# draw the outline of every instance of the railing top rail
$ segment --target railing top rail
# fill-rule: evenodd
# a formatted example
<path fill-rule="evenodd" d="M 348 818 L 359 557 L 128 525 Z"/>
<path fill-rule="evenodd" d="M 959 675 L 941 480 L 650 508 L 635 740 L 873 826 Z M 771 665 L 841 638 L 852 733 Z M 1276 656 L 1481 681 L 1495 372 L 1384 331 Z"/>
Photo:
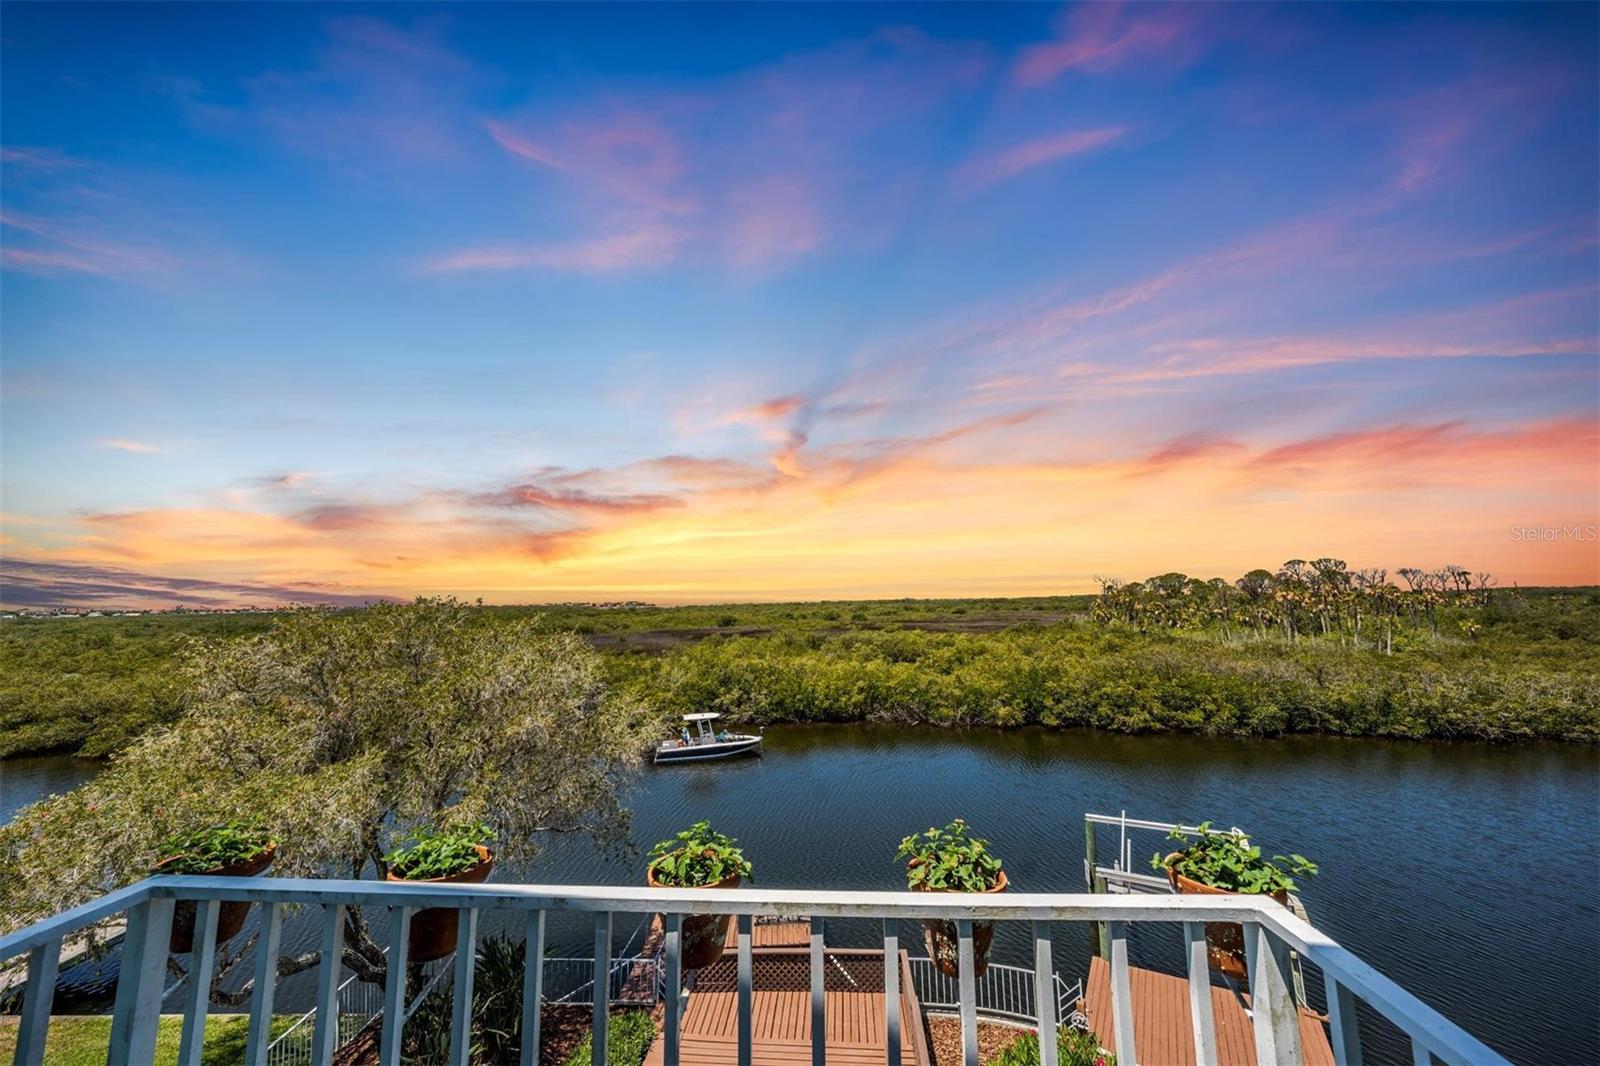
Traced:
<path fill-rule="evenodd" d="M 743 889 L 717 891 L 620 886 L 509 884 L 449 884 L 319 879 L 166 876 L 149 878 L 0 938 L 0 962 L 70 934 L 153 897 L 280 903 L 474 908 L 486 910 L 565 910 L 594 912 L 762 914 L 775 911 L 824 917 L 893 919 L 956 918 L 1020 921 L 1100 921 L 1165 922 L 1258 921 L 1421 1043 L 1446 1061 L 1501 1064 L 1505 1061 L 1475 1038 L 1308 923 L 1269 898 L 1246 896 L 1055 894 L 981 894 Z"/>

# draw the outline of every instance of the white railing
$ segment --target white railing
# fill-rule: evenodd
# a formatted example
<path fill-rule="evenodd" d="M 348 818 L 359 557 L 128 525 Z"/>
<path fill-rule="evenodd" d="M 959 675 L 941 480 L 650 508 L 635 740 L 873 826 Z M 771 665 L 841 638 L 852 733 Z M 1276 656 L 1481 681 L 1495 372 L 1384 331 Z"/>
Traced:
<path fill-rule="evenodd" d="M 343 1046 L 369 1026 L 383 1012 L 383 988 L 376 983 L 352 975 L 339 985 L 337 996 L 338 1003 L 336 1047 Z M 298 1017 L 271 1041 L 266 1056 L 266 1066 L 312 1066 L 315 1060 L 314 1037 L 318 1009 L 314 1007 Z M 425 965 L 423 972 L 426 982 L 407 1007 L 408 1018 L 437 986 L 448 969 L 441 961 Z"/>
<path fill-rule="evenodd" d="M 984 976 L 974 981 L 975 1012 L 981 1017 L 993 1017 L 1033 1025 L 1039 1017 L 1034 970 L 1023 967 L 990 963 Z M 908 959 L 918 998 L 924 1008 L 939 1011 L 960 1011 L 959 978 L 940 973 L 933 959 L 923 956 L 912 956 Z M 1051 993 L 1055 999 L 1058 1020 L 1067 1020 L 1082 993 L 1081 983 L 1070 984 L 1056 972 L 1052 977 Z"/>
<path fill-rule="evenodd" d="M 812 1063 L 823 1066 L 827 1031 L 822 936 L 828 919 L 874 919 L 883 921 L 886 1063 L 897 1063 L 901 1053 L 900 1009 L 899 922 L 930 918 L 954 922 L 959 940 L 958 1000 L 965 1066 L 978 1064 L 977 999 L 972 936 L 974 921 L 1028 922 L 1034 943 L 1035 1025 L 1053 1033 L 1059 1020 L 1052 959 L 1053 923 L 1105 921 L 1109 927 L 1114 1037 L 1121 1066 L 1137 1066 L 1127 935 L 1129 923 L 1166 923 L 1184 930 L 1195 1058 L 1208 1064 L 1218 1059 L 1203 922 L 1240 922 L 1244 928 L 1257 1062 L 1286 1065 L 1305 1061 L 1288 965 L 1290 949 L 1321 971 L 1326 985 L 1334 1057 L 1342 1065 L 1362 1062 L 1355 1003 L 1361 999 L 1409 1037 L 1418 1066 L 1435 1058 L 1446 1064 L 1506 1064 L 1503 1058 L 1277 902 L 1244 896 L 1114 896 L 1083 894 L 974 894 L 661 889 L 638 887 L 492 884 L 482 885 L 300 879 L 169 876 L 145 880 L 1 938 L 0 963 L 29 952 L 27 984 L 14 1062 L 29 1065 L 43 1060 L 62 941 L 87 925 L 126 911 L 127 923 L 107 1061 L 142 1066 L 153 1061 L 174 903 L 197 900 L 195 944 L 178 1058 L 180 1066 L 199 1066 L 220 901 L 241 900 L 263 905 L 245 1061 L 264 1066 L 269 1041 L 282 917 L 288 905 L 322 909 L 313 1053 L 318 1066 L 330 1064 L 335 1050 L 346 907 L 388 907 L 391 938 L 379 1054 L 384 1066 L 398 1064 L 405 1014 L 402 1002 L 411 918 L 423 906 L 458 909 L 460 945 L 453 959 L 452 1063 L 465 1066 L 469 1050 L 476 935 L 480 911 L 520 912 L 527 932 L 522 1061 L 529 1066 L 536 1060 L 542 991 L 545 918 L 550 911 L 591 914 L 595 943 L 593 1014 L 595 1062 L 606 1063 L 613 916 L 663 913 L 665 927 L 663 1057 L 666 1066 L 679 1064 L 682 1001 L 681 928 L 686 914 L 717 913 L 738 915 L 737 1061 L 751 1062 L 752 924 L 754 915 L 777 912 L 810 916 Z M 1041 1041 L 1042 1066 L 1056 1066 L 1054 1041 Z"/>

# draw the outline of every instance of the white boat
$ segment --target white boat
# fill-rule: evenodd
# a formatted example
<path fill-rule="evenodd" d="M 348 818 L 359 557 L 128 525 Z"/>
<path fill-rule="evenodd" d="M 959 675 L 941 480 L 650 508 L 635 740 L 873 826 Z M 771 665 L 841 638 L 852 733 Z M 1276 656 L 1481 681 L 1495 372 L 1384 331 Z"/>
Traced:
<path fill-rule="evenodd" d="M 727 758 L 747 754 L 760 754 L 762 739 L 761 735 L 735 734 L 715 730 L 710 724 L 721 716 L 717 713 L 705 712 L 685 715 L 680 737 L 659 742 L 654 751 L 654 763 L 672 763 Z"/>

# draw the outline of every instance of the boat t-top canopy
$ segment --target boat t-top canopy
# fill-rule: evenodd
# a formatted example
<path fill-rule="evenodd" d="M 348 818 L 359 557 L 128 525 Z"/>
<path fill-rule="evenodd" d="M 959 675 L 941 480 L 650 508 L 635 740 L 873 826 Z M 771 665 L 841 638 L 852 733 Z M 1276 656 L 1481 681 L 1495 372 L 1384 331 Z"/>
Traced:
<path fill-rule="evenodd" d="M 683 720 L 687 722 L 697 722 L 714 720 L 721 717 L 720 713 L 712 712 L 703 712 L 683 715 Z"/>

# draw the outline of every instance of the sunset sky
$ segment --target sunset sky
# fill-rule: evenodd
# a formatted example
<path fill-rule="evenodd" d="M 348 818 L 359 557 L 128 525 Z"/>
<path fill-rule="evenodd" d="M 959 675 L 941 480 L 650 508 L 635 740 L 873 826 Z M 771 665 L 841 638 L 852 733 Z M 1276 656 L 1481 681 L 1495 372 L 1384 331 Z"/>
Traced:
<path fill-rule="evenodd" d="M 1600 583 L 1600 545 L 1583 534 L 1600 519 L 1600 26 L 1595 5 L 1251 6 L 113 6 L 7 4 L 3 32 L 2 603 L 214 604 L 448 593 L 500 602 L 641 598 L 657 602 L 1054 593 L 1176 569 L 1207 578 L 1329 554 L 1363 567 L 1464 565 L 1521 584 Z"/>

